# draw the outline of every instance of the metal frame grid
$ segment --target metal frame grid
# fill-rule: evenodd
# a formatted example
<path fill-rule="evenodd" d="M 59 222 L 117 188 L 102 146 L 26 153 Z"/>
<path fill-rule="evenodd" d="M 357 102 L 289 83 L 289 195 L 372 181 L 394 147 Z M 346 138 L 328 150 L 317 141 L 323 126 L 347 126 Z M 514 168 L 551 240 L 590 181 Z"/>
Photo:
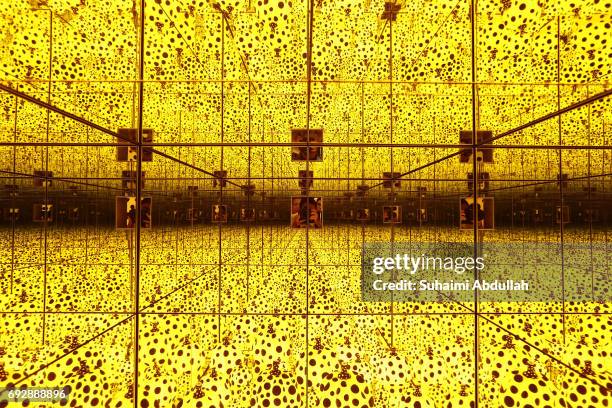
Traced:
<path fill-rule="evenodd" d="M 361 143 L 292 143 L 276 141 L 270 142 L 252 142 L 250 136 L 252 131 L 250 119 L 248 131 L 248 142 L 228 142 L 224 141 L 223 133 L 225 112 L 223 106 L 225 97 L 224 92 L 226 85 L 224 64 L 226 52 L 222 51 L 221 63 L 221 106 L 219 119 L 221 124 L 221 142 L 216 142 L 191 143 L 187 142 L 173 143 L 143 143 L 142 139 L 143 119 L 143 108 L 147 102 L 145 87 L 149 81 L 145 80 L 143 63 L 138 63 L 138 80 L 134 84 L 137 88 L 137 101 L 136 127 L 138 131 L 138 141 L 134 143 L 128 140 L 124 141 L 138 147 L 138 159 L 136 163 L 137 185 L 136 193 L 137 213 L 136 227 L 133 235 L 135 242 L 133 262 L 133 300 L 134 309 L 130 312 L 112 312 L 126 317 L 92 337 L 81 342 L 66 353 L 50 361 L 45 362 L 40 368 L 19 379 L 16 384 L 26 383 L 26 381 L 53 364 L 67 357 L 75 350 L 86 345 L 122 324 L 127 323 L 133 324 L 133 338 L 135 350 L 139 350 L 139 337 L 140 330 L 139 323 L 142 315 L 156 312 L 147 311 L 154 303 L 141 307 L 140 301 L 140 295 L 141 251 L 142 253 L 140 214 L 140 198 L 143 193 L 142 184 L 142 153 L 146 150 L 153 152 L 156 156 L 176 163 L 181 168 L 191 169 L 201 176 L 197 177 L 167 177 L 158 179 L 166 181 L 177 180 L 195 180 L 199 179 L 208 180 L 216 177 L 211 169 L 204 169 L 189 163 L 188 159 L 183 159 L 164 152 L 164 148 L 172 147 L 201 148 L 219 147 L 221 151 L 221 164 L 220 169 L 231 168 L 231 163 L 223 163 L 223 148 L 248 147 L 248 168 L 247 184 L 258 177 L 251 177 L 251 149 L 258 147 L 265 149 L 280 149 L 292 146 L 306 146 L 319 145 L 325 148 L 354 149 L 360 151 L 362 159 L 361 166 L 361 177 L 350 177 L 351 172 L 347 170 L 347 177 L 319 177 L 315 176 L 315 180 L 324 180 L 337 181 L 340 192 L 341 181 L 347 181 L 347 192 L 352 191 L 350 181 L 373 182 L 368 188 L 374 192 L 379 191 L 383 181 L 379 178 L 365 177 L 363 157 L 363 150 L 369 148 L 388 149 L 391 159 L 391 165 L 390 172 L 394 172 L 393 152 L 402 149 L 417 149 L 424 148 L 431 149 L 435 152 L 439 149 L 457 149 L 465 145 L 455 144 L 403 143 L 394 142 L 393 135 L 393 126 L 394 120 L 393 107 L 394 86 L 403 82 L 391 80 L 379 82 L 388 85 L 391 108 L 389 112 L 390 127 L 389 142 L 384 144 L 365 142 L 363 132 L 363 109 L 361 117 L 362 127 Z M 564 145 L 561 129 L 561 122 L 564 114 L 589 105 L 612 95 L 612 88 L 577 102 L 563 107 L 561 100 L 561 79 L 557 68 L 557 110 L 533 120 L 528 121 L 513 129 L 496 135 L 493 139 L 482 143 L 477 142 L 476 131 L 479 127 L 479 113 L 478 108 L 479 88 L 483 83 L 479 82 L 477 76 L 477 59 L 474 51 L 476 47 L 476 19 L 472 19 L 471 24 L 472 51 L 471 56 L 471 81 L 464 84 L 471 86 L 471 101 L 472 137 L 471 150 L 474 157 L 478 148 L 505 149 L 544 149 L 558 156 L 558 173 L 563 175 L 562 154 L 567 151 L 578 150 L 594 151 L 601 150 L 609 150 L 609 146 L 575 145 Z M 24 142 L 0 143 L 1 146 L 13 148 L 13 157 L 16 148 L 27 146 L 35 146 L 45 148 L 46 165 L 44 170 L 48 170 L 49 147 L 115 147 L 118 143 L 66 143 L 49 141 L 49 116 L 51 112 L 73 120 L 88 128 L 104 133 L 110 137 L 121 139 L 119 134 L 96 123 L 53 105 L 52 100 L 52 93 L 53 83 L 51 66 L 53 58 L 50 58 L 49 65 L 48 94 L 46 102 L 30 95 L 26 92 L 19 90 L 19 81 L 4 81 L 9 84 L 0 84 L 0 90 L 15 97 L 16 108 L 14 117 L 17 117 L 17 101 L 22 100 L 39 106 L 47 110 L 47 138 L 45 142 L 28 143 Z M 479 332 L 482 321 L 494 325 L 499 329 L 577 374 L 602 388 L 607 388 L 598 379 L 586 375 L 578 368 L 559 359 L 536 345 L 529 339 L 503 326 L 490 317 L 488 313 L 479 311 L 479 294 L 475 291 L 473 305 L 458 304 L 459 309 L 444 314 L 464 314 L 473 316 L 474 322 L 473 352 L 475 357 L 479 355 Z M 558 123 L 559 134 L 558 145 L 499 144 L 499 141 L 503 138 L 533 127 L 545 121 L 555 119 Z M 222 300 L 224 296 L 221 283 L 224 279 L 223 266 L 229 264 L 223 261 L 223 252 L 229 248 L 223 248 L 225 230 L 231 234 L 235 232 L 235 227 L 218 224 L 218 263 L 210 265 L 198 265 L 206 267 L 206 271 L 216 269 L 218 282 L 218 307 L 216 312 L 210 314 L 217 317 L 218 342 L 222 342 L 222 317 L 230 315 L 248 315 L 252 313 L 223 313 Z M 315 14 L 315 0 L 310 0 L 308 4 L 307 41 L 306 62 L 307 76 L 304 82 L 306 90 L 304 103 L 306 107 L 306 129 L 310 129 L 312 85 L 319 82 L 313 79 L 312 68 L 313 30 Z M 460 151 L 438 157 L 436 153 L 431 161 L 402 173 L 398 179 L 409 181 L 417 181 L 421 180 L 434 182 L 451 181 L 465 182 L 465 179 L 437 176 L 435 174 L 436 165 L 457 157 Z M 313 313 L 319 316 L 326 314 L 310 312 L 309 275 L 311 252 L 318 248 L 310 248 L 310 228 L 306 228 L 305 250 L 307 255 L 305 259 L 306 278 L 305 285 L 306 291 L 304 312 L 288 313 L 288 315 L 303 316 L 306 322 L 305 341 L 306 351 L 305 355 L 306 378 L 308 382 L 308 352 L 313 339 L 309 337 L 309 319 Z M 361 228 L 361 240 L 365 243 L 367 227 L 362 223 L 361 227 L 341 226 L 329 227 L 324 233 L 331 241 L 331 248 L 346 248 L 348 256 L 350 245 L 349 238 L 349 229 Z M 272 251 L 274 246 L 283 244 L 288 245 L 295 236 L 295 232 L 288 232 L 278 225 L 262 226 L 261 225 L 261 251 L 264 252 L 264 235 L 273 232 L 279 236 L 279 242 L 269 242 L 268 250 Z M 47 238 L 48 224 L 44 222 L 43 229 L 45 293 L 43 297 L 43 310 L 27 313 L 43 313 L 42 343 L 45 344 L 45 315 L 56 313 L 71 313 L 73 312 L 55 312 L 47 311 L 46 277 L 47 273 Z M 108 187 L 95 184 L 100 180 L 116 180 L 116 178 L 103 176 L 91 177 L 87 176 L 81 179 L 53 179 L 58 182 L 64 182 L 83 186 L 87 189 L 108 190 Z M 249 291 L 248 276 L 251 270 L 258 268 L 264 269 L 266 264 L 254 265 L 249 262 L 251 255 L 251 238 L 260 226 L 245 225 L 247 241 L 246 249 L 247 297 Z M 501 191 L 535 185 L 557 183 L 556 179 L 544 180 L 536 178 L 529 180 L 518 180 L 493 177 L 490 181 L 520 181 L 519 185 L 497 188 Z M 389 39 L 389 70 L 393 79 L 393 19 L 388 19 L 381 30 L 380 38 L 383 39 L 383 33 L 388 33 Z M 227 39 L 234 40 L 231 26 L 226 13 L 218 9 L 222 30 L 222 50 Z M 134 394 L 134 407 L 140 406 L 139 401 L 139 353 L 134 353 L 134 374 L 133 385 L 135 390 Z M 251 118 L 251 109 L 252 97 L 257 95 L 256 90 L 257 81 L 251 81 L 246 64 L 243 65 L 248 79 L 243 81 L 248 84 L 248 102 L 249 118 Z M 474 406 L 479 406 L 479 371 L 481 362 L 478 358 L 474 358 Z M 393 301 L 388 312 L 381 315 L 389 315 L 391 319 L 391 330 L 388 345 L 391 350 L 394 346 L 394 317 L 404 312 L 395 310 Z M 478 256 L 479 246 L 482 242 L 482 232 L 477 229 L 477 222 L 474 222 L 473 236 L 474 256 Z M 32 178 L 30 174 L 2 171 L 4 179 L 15 181 L 21 179 Z M 585 180 L 590 183 L 591 179 L 602 177 L 604 184 L 611 174 L 606 172 L 591 176 L 589 167 L 589 176 L 572 178 L 567 181 Z M 140 30 L 140 40 L 139 49 L 140 61 L 145 61 L 145 30 Z M 232 176 L 222 179 L 238 189 L 239 194 L 244 179 Z M 159 301 L 187 287 L 198 279 L 200 274 L 179 287 L 163 295 Z M 565 316 L 580 312 L 574 312 L 566 310 L 566 303 L 563 299 L 561 313 L 563 324 L 562 333 L 565 340 Z M 287 174 L 282 174 L 282 168 L 279 176 L 259 178 L 268 180 L 295 180 L 298 178 Z M 434 170 L 434 177 L 412 178 L 431 166 Z M 141 26 L 144 27 L 146 18 L 144 0 L 140 5 L 139 18 Z M 473 176 L 472 185 L 477 187 L 479 170 L 474 159 L 472 171 Z M 218 190 L 218 202 L 223 203 L 227 193 L 219 185 Z M 354 82 L 360 86 L 361 99 L 363 105 L 364 89 L 368 81 Z M 559 183 L 559 199 L 562 206 L 564 202 L 564 194 L 563 183 Z M 394 243 L 397 226 L 390 224 L 390 240 Z M 559 227 L 561 247 L 563 249 L 564 235 L 564 226 L 562 221 Z M 13 221 L 12 226 L 12 239 L 13 253 L 16 245 L 15 236 L 15 231 L 17 227 Z M 90 239 L 86 236 L 84 258 L 86 263 L 89 255 L 88 243 Z M 326 192 L 307 189 L 306 196 L 321 194 Z M 147 194 L 156 194 L 163 199 L 165 191 L 158 191 L 154 192 L 146 191 Z M 470 4 L 472 15 L 477 15 L 476 5 L 474 1 Z M 45 186 L 44 202 L 48 202 L 49 191 Z M 561 251 L 561 270 L 564 271 L 564 255 Z M 204 234 L 203 230 L 197 227 L 192 231 L 198 234 Z M 74 313 L 108 313 L 92 311 L 79 311 Z M 308 398 L 308 387 L 306 387 L 306 406 L 310 406 Z M 428 312 L 416 312 L 412 315 L 433 314 Z M 179 246 L 179 230 L 176 234 L 176 245 Z M 564 293 L 565 280 L 561 279 L 562 293 Z M 310 170 L 310 160 L 306 160 L 306 170 Z M 15 270 L 13 261 L 11 272 L 11 281 Z M 346 243 L 340 236 L 344 231 L 346 235 Z M 479 188 L 474 188 L 474 196 L 478 196 Z M 249 207 L 252 202 L 249 195 L 246 200 Z M 336 316 L 340 313 L 329 313 L 329 316 Z M 274 194 L 274 182 L 270 193 Z M 266 315 L 266 313 L 254 313 L 254 315 Z M 274 317 L 285 313 L 273 313 Z M 391 193 L 395 192 L 392 182 Z M 50 19 L 52 28 L 53 15 Z M 339 80 L 336 82 L 341 83 L 346 81 Z M 557 52 L 561 47 L 557 46 Z M 590 226 L 592 234 L 592 222 Z M 241 81 L 231 81 L 237 83 Z"/>

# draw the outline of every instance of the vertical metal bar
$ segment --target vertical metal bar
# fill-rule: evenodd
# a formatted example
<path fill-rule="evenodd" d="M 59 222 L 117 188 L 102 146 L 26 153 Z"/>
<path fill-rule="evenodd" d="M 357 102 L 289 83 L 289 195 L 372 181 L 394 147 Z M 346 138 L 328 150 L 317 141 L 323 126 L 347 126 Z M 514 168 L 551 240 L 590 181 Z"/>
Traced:
<path fill-rule="evenodd" d="M 478 89 L 476 85 L 477 76 L 476 57 L 476 21 L 477 15 L 476 0 L 471 0 L 471 8 L 470 12 L 471 18 L 471 71 L 472 93 L 472 142 L 473 206 L 472 216 L 473 218 L 473 229 L 474 259 L 478 258 L 478 244 L 479 240 L 478 231 L 478 206 L 477 202 L 478 196 L 478 182 L 476 158 L 477 150 L 476 148 L 477 140 L 477 94 Z M 478 289 L 475 287 L 474 294 L 474 395 L 474 404 L 475 408 L 479 407 L 479 390 L 478 388 L 479 374 L 479 310 L 478 312 L 479 296 Z M 479 280 L 479 272 L 475 267 L 474 272 L 474 279 Z"/>
<path fill-rule="evenodd" d="M 129 266 L 130 282 L 130 301 L 134 302 L 135 298 L 134 289 L 135 274 L 134 249 L 134 229 L 130 229 L 125 231 L 126 238 L 128 245 Z M 126 163 L 128 170 L 128 174 L 132 175 L 134 171 L 133 161 L 132 163 L 131 161 Z M 138 210 L 138 203 L 136 207 Z M 136 228 L 135 224 L 133 228 Z M 134 84 L 137 86 L 139 84 Z M 137 129 L 137 122 L 136 127 Z"/>
<path fill-rule="evenodd" d="M 14 211 L 11 217 L 11 239 L 12 243 L 11 248 L 11 266 L 10 289 L 10 293 L 13 293 L 14 280 L 15 260 L 15 217 L 16 215 Z M 19 98 L 15 97 L 15 108 L 14 131 L 14 141 L 17 142 L 17 134 L 18 112 L 18 99 Z M 12 165 L 13 173 L 16 173 L 16 146 L 13 146 L 13 163 Z M 14 190 L 12 195 L 11 204 L 11 208 L 15 209 L 15 195 L 17 194 L 17 190 Z M 13 174 L 12 184 L 16 186 L 16 179 Z"/>
<path fill-rule="evenodd" d="M 594 270 L 593 247 L 593 216 L 594 210 L 592 202 L 591 181 L 591 149 L 587 150 L 588 158 L 587 156 L 588 174 L 587 183 L 588 195 L 587 200 L 588 204 L 589 216 L 589 226 L 590 260 L 591 284 L 591 301 L 595 301 L 594 286 Z M 588 119 L 587 123 L 588 145 L 590 148 L 591 144 L 591 106 L 589 103 L 588 108 Z M 588 86 L 587 86 L 587 97 L 589 93 Z"/>
<path fill-rule="evenodd" d="M 418 194 L 419 196 L 418 200 L 419 206 L 417 209 L 417 215 L 419 218 L 419 227 L 422 227 L 422 222 L 423 224 L 421 213 L 421 208 L 423 208 L 423 203 L 422 194 L 419 190 Z M 433 192 L 432 192 L 434 200 L 436 199 L 436 192 L 437 188 L 436 177 L 436 170 L 437 166 L 435 163 L 433 166 Z M 433 143 L 436 144 L 436 116 L 434 116 L 432 122 Z M 436 153 L 437 149 L 433 149 L 433 156 L 434 164 L 436 161 Z M 431 210 L 436 211 L 435 207 Z M 431 214 L 435 217 L 437 214 Z"/>
<path fill-rule="evenodd" d="M 99 224 L 98 210 L 99 206 L 98 200 L 100 188 L 99 185 L 96 189 L 96 199 L 94 207 L 95 227 L 95 235 L 94 235 L 97 239 L 97 249 L 99 254 L 101 246 L 101 235 L 99 231 Z M 97 149 L 96 163 L 101 163 L 101 149 Z M 98 165 L 96 169 L 96 177 L 100 178 L 100 166 Z"/>
<path fill-rule="evenodd" d="M 521 198 L 521 209 L 522 213 L 521 218 L 521 262 L 521 267 L 524 268 L 525 266 L 525 243 L 527 236 L 525 228 L 525 220 L 527 212 Z M 525 164 L 524 156 L 524 152 L 522 149 L 520 153 L 521 157 L 521 177 L 524 181 L 525 177 L 525 169 L 524 162 Z M 524 184 L 521 188 L 522 196 L 526 195 L 525 194 L 525 189 Z M 533 87 L 532 92 L 533 94 Z"/>
<path fill-rule="evenodd" d="M 179 249 L 179 212 L 178 210 L 180 198 L 177 193 L 176 197 L 177 201 L 177 207 L 173 208 L 174 227 L 176 231 L 175 236 L 175 258 L 174 275 L 174 279 L 179 279 L 178 255 Z M 178 166 L 178 178 L 179 190 L 180 188 L 180 166 Z M 178 159 L 181 160 L 181 147 L 178 147 Z M 180 111 L 179 113 L 179 130 L 180 128 Z M 174 211 L 176 211 L 176 216 L 174 212 Z"/>
<path fill-rule="evenodd" d="M 364 123 L 364 108 L 365 110 L 364 103 L 364 84 L 362 81 L 361 86 L 361 91 L 360 100 L 361 110 L 360 114 L 361 118 L 361 144 L 365 143 L 364 142 L 364 136 L 365 132 Z M 362 146 L 360 147 L 361 159 L 361 165 L 362 185 L 365 181 L 365 177 L 364 154 L 364 147 Z"/>
<path fill-rule="evenodd" d="M 351 270 L 350 269 L 350 248 L 351 244 L 350 237 L 351 223 L 352 219 L 351 217 L 351 221 L 347 222 L 346 225 L 346 263 L 347 271 Z M 347 186 L 347 191 L 350 191 L 350 181 L 351 183 L 350 174 L 351 150 L 348 146 L 347 149 L 347 181 L 346 179 Z M 347 140 L 350 140 L 350 115 L 348 115 L 347 124 Z M 348 217 L 350 217 L 353 205 L 350 205 L 351 209 L 348 210 Z"/>
<path fill-rule="evenodd" d="M 361 109 L 360 113 L 361 125 L 361 130 L 360 141 L 363 145 L 364 141 L 364 137 L 365 133 L 364 122 L 365 109 L 364 104 L 364 82 L 361 83 L 360 104 Z M 362 179 L 359 185 L 364 185 L 365 181 L 365 167 L 364 150 L 363 146 L 360 147 L 361 161 L 361 173 Z M 361 221 L 361 247 L 363 252 L 363 247 L 365 243 L 365 222 Z M 360 202 L 360 210 L 362 207 L 367 201 L 365 199 L 365 192 L 361 192 L 364 194 L 363 198 Z M 372 213 L 372 209 L 370 209 L 370 218 Z"/>
<path fill-rule="evenodd" d="M 138 135 L 137 146 L 136 191 L 136 239 L 134 255 L 135 255 L 135 273 L 134 306 L 135 319 L 134 326 L 134 377 L 133 384 L 134 407 L 138 408 L 139 351 L 139 317 L 140 309 L 139 305 L 140 283 L 140 264 L 142 208 L 141 204 L 142 192 L 142 154 L 143 132 L 144 75 L 145 37 L 145 0 L 140 0 L 140 30 L 139 53 L 138 82 L 138 116 L 137 131 Z"/>
<path fill-rule="evenodd" d="M 314 15 L 314 0 L 308 0 L 308 11 L 307 15 L 308 19 L 307 25 L 308 29 L 307 34 L 307 98 L 306 102 L 307 112 L 306 124 L 307 134 L 307 145 L 306 166 L 307 176 L 310 166 L 310 155 L 309 151 L 310 133 L 311 96 L 312 90 L 312 42 Z M 306 381 L 305 382 L 305 406 L 309 407 L 309 391 L 308 387 L 309 379 L 309 323 L 309 256 L 310 258 L 309 242 L 310 218 L 308 215 L 307 220 L 306 231 L 306 258 L 305 262 L 306 272 L 306 293 L 305 300 L 306 328 L 305 339 L 306 343 L 305 362 L 306 371 L 305 374 Z M 306 199 L 308 204 L 310 191 L 307 182 L 306 193 Z"/>
<path fill-rule="evenodd" d="M 565 311 L 565 274 L 564 251 L 564 222 L 565 220 L 563 215 L 564 199 L 563 190 L 562 149 L 558 149 L 558 153 L 559 165 L 558 163 L 559 179 L 560 211 L 560 240 L 561 264 L 562 304 L 562 328 L 563 342 L 565 345 L 566 335 L 565 324 L 566 320 Z M 560 110 L 561 101 L 560 98 L 560 67 L 561 63 L 560 58 L 560 17 L 558 14 L 557 19 L 557 110 Z M 562 128 L 561 115 L 557 115 L 558 125 L 558 138 L 559 146 L 562 146 Z"/>
<path fill-rule="evenodd" d="M 222 12 L 220 16 L 221 20 L 221 91 L 220 89 L 221 97 L 220 104 L 221 102 L 221 119 L 221 142 L 222 144 L 220 152 L 220 170 L 223 171 L 224 159 L 224 150 L 223 146 L 224 136 L 224 91 L 225 71 L 224 67 L 225 53 L 225 20 Z M 218 311 L 218 341 L 221 342 L 221 307 L 222 303 L 221 299 L 222 291 L 222 222 L 218 222 Z M 222 206 L 223 198 L 223 184 L 224 180 L 220 180 L 219 185 L 220 186 L 218 203 Z M 226 217 L 230 218 L 227 210 L 226 212 Z"/>
<path fill-rule="evenodd" d="M 393 25 L 393 12 L 390 12 L 389 19 L 389 57 L 388 61 L 389 75 L 389 95 L 390 101 L 389 105 L 390 125 L 390 144 L 393 144 L 393 65 L 392 61 L 393 55 L 393 33 L 392 29 Z M 393 154 L 393 147 L 390 147 L 390 154 L 391 180 L 391 191 L 392 203 L 396 205 L 395 192 L 394 165 Z M 390 313 L 391 317 L 390 338 L 390 344 L 393 348 L 394 340 L 394 293 L 391 291 L 391 298 Z M 391 238 L 392 252 L 394 252 L 395 234 L 395 223 L 391 223 Z"/>
<path fill-rule="evenodd" d="M 44 347 L 46 334 L 46 308 L 47 274 L 48 227 L 47 223 L 49 206 L 48 199 L 48 186 L 51 180 L 46 177 L 45 182 L 44 204 L 45 202 L 45 214 L 43 222 L 44 236 L 44 258 L 43 281 L 43 305 L 42 328 L 42 344 Z M 49 68 L 48 83 L 49 81 L 47 103 L 51 105 L 52 81 L 53 42 L 53 19 L 52 10 L 48 9 L 49 13 L 50 33 L 49 56 Z M 46 143 L 49 143 L 50 119 L 50 110 L 47 110 L 46 121 Z M 45 172 L 48 172 L 48 164 L 49 146 L 45 146 Z M 49 174 L 45 173 L 45 177 Z"/>
<path fill-rule="evenodd" d="M 251 136 L 251 83 L 249 80 L 248 85 L 248 119 L 247 124 L 248 140 L 249 144 L 248 149 L 248 184 L 250 187 L 251 182 Z M 246 269 L 247 276 L 246 279 L 246 291 L 247 305 L 249 305 L 249 301 L 250 297 L 249 295 L 250 283 L 250 222 L 247 222 L 246 235 L 247 233 L 247 243 L 246 250 L 247 248 Z M 247 209 L 251 212 L 251 196 L 247 194 Z M 254 209 L 253 210 L 254 220 L 257 215 Z"/>
<path fill-rule="evenodd" d="M 85 222 L 85 253 L 86 271 L 88 267 L 89 245 L 89 233 L 88 224 L 89 208 L 84 212 Z M 86 177 L 89 177 L 89 146 L 86 146 L 86 160 L 85 171 Z M 89 145 L 89 127 L 86 127 L 85 132 L 86 130 L 86 141 Z M 90 186 L 86 185 L 84 195 L 87 196 L 89 195 L 89 187 Z M 80 200 L 78 200 L 79 204 L 79 214 L 81 206 Z"/>
<path fill-rule="evenodd" d="M 265 245 L 264 236 L 264 225 L 262 222 L 261 227 L 261 257 L 260 261 L 261 271 L 262 277 L 264 272 L 264 249 L 264 243 Z M 266 137 L 265 129 L 266 117 L 265 112 L 262 107 L 261 132 L 261 138 L 264 142 Z M 272 156 L 271 163 L 271 196 L 274 197 L 274 177 L 273 179 L 274 171 L 274 161 Z M 262 149 L 262 163 L 265 163 L 265 149 Z M 262 173 L 265 177 L 265 165 L 262 169 Z M 265 188 L 265 178 L 262 183 L 264 190 Z M 273 143 L 273 134 L 271 131 L 271 138 Z M 269 230 L 272 231 L 272 227 L 270 226 Z"/>

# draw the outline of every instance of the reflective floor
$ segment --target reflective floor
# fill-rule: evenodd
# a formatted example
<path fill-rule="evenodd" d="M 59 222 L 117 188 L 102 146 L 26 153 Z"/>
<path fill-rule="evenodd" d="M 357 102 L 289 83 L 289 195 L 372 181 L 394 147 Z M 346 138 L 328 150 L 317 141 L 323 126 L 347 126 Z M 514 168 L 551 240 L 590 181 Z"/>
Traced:
<path fill-rule="evenodd" d="M 478 305 L 479 314 L 474 316 L 474 302 L 409 303 L 373 303 L 360 301 L 360 253 L 363 240 L 383 239 L 390 231 L 376 226 L 332 225 L 323 230 L 306 232 L 281 225 L 224 226 L 160 228 L 142 233 L 138 324 L 135 318 L 135 282 L 129 246 L 134 233 L 104 228 L 50 228 L 45 239 L 43 230 L 32 228 L 15 232 L 15 251 L 2 259 L 2 342 L 3 382 L 45 386 L 70 386 L 74 406 L 130 406 L 134 383 L 134 331 L 138 325 L 138 390 L 142 406 L 268 407 L 341 406 L 393 407 L 412 406 L 470 406 L 477 397 L 481 406 L 561 406 L 571 400 L 571 406 L 607 406 L 610 399 L 604 388 L 610 381 L 609 361 L 610 335 L 609 303 L 550 303 L 484 302 Z M 572 274 L 565 284 L 570 288 L 596 277 L 610 261 L 610 244 L 603 231 L 595 231 L 595 240 L 605 245 L 591 263 L 585 251 L 581 274 Z M 498 230 L 482 239 L 491 243 L 502 239 L 556 241 L 555 229 L 507 230 Z M 425 241 L 442 233 L 434 228 L 395 228 L 395 242 Z M 509 254 L 498 254 L 516 266 L 539 262 Z M 565 240 L 583 241 L 585 231 L 567 230 Z M 459 232 L 445 236 L 451 241 L 469 240 L 470 234 Z M 9 246 L 13 238 L 10 230 L 3 230 L 2 246 Z M 475 396 L 474 377 L 477 369 L 479 382 Z M 560 267 L 550 266 L 551 275 Z"/>

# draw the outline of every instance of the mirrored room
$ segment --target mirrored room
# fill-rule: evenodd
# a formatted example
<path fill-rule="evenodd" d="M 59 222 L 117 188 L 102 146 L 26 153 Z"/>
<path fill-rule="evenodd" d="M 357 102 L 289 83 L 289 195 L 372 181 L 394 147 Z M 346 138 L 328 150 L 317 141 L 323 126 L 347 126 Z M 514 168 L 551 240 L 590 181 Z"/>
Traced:
<path fill-rule="evenodd" d="M 1 0 L 0 11 L 0 407 L 294 407 L 444 407 L 606 407 L 611 405 L 612 295 L 612 0 Z"/>

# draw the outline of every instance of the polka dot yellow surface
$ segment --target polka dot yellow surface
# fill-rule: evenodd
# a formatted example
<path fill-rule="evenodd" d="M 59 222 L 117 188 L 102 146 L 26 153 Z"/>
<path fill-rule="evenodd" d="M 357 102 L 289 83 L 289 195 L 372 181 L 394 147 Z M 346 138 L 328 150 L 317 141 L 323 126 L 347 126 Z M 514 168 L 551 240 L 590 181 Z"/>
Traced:
<path fill-rule="evenodd" d="M 358 407 L 396 408 L 401 407 L 609 407 L 612 389 L 610 287 L 612 205 L 611 4 L 610 0 L 393 1 L 371 0 L 3 0 L 0 9 L 0 407 Z M 363 245 L 376 242 L 407 246 L 427 243 L 463 245 L 474 255 L 490 252 L 490 269 L 506 277 L 520 272 L 538 275 L 532 285 L 556 299 L 498 299 L 458 301 L 441 295 L 436 301 L 371 301 L 362 295 Z M 66 389 L 62 399 L 8 398 L 9 392 Z"/>

